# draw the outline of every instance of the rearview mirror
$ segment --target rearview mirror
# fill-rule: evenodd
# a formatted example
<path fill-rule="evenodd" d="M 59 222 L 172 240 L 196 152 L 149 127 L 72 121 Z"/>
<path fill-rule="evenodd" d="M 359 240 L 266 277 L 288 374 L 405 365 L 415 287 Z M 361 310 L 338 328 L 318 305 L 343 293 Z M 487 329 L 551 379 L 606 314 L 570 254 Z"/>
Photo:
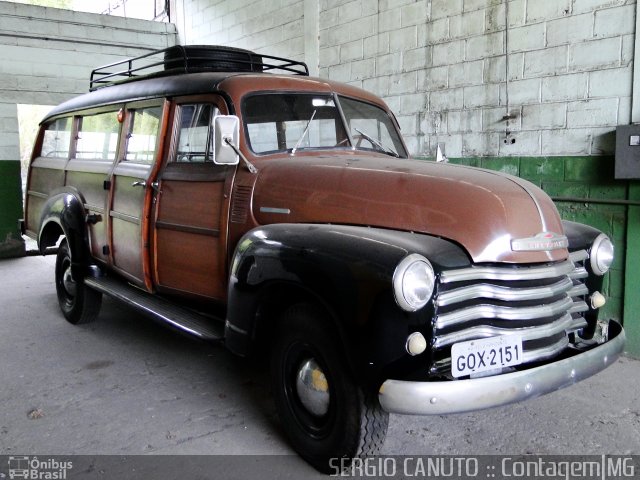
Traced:
<path fill-rule="evenodd" d="M 235 165 L 239 163 L 239 157 L 234 148 L 231 147 L 228 142 L 237 147 L 239 142 L 239 120 L 237 116 L 233 115 L 219 115 L 214 117 L 214 134 L 213 138 L 214 160 L 214 164 L 225 165 Z"/>

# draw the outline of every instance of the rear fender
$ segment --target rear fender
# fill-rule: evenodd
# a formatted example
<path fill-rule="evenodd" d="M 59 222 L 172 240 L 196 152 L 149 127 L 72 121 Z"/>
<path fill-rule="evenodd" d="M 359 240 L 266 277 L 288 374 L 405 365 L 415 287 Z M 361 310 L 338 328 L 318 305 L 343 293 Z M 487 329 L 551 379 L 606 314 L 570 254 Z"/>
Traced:
<path fill-rule="evenodd" d="M 44 254 L 47 248 L 55 246 L 60 235 L 64 235 L 68 243 L 72 257 L 73 263 L 72 268 L 85 268 L 89 263 L 88 236 L 85 219 L 86 213 L 81 195 L 76 189 L 67 187 L 66 189 L 53 192 L 43 207 L 40 222 L 40 230 L 38 236 L 38 244 L 40 252 Z"/>

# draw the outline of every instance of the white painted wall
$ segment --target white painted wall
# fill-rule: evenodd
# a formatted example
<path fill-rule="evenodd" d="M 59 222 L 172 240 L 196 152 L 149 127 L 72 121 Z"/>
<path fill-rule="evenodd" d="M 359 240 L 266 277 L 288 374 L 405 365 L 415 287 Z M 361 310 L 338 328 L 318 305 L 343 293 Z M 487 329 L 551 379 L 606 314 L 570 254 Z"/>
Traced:
<path fill-rule="evenodd" d="M 176 17 L 174 21 L 178 29 L 181 44 L 216 44 L 248 49 L 267 54 L 302 60 L 305 52 L 304 34 L 304 0 L 176 0 Z"/>
<path fill-rule="evenodd" d="M 243 47 L 298 59 L 313 59 L 309 53 L 310 35 L 304 24 L 309 22 L 309 8 L 317 8 L 319 75 L 361 86 L 382 96 L 396 112 L 413 154 L 433 155 L 438 142 L 443 143 L 450 157 L 486 155 L 572 155 L 613 153 L 615 125 L 631 122 L 636 0 L 508 0 L 508 30 L 505 0 L 187 0 L 177 2 L 179 31 L 187 43 L 214 43 Z M 502 120 L 507 113 L 513 116 L 510 121 Z"/>
<path fill-rule="evenodd" d="M 171 24 L 54 9 L 0 1 L 0 160 L 19 160 L 17 109 L 16 104 L 55 105 L 74 96 L 88 91 L 90 71 L 97 66 L 173 45 L 177 42 L 175 26 Z"/>

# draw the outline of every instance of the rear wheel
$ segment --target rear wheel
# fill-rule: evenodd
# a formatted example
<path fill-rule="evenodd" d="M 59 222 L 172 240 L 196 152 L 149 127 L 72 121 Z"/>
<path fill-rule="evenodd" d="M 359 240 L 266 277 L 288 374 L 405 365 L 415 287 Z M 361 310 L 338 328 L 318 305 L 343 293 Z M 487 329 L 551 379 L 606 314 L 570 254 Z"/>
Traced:
<path fill-rule="evenodd" d="M 101 306 L 102 294 L 85 286 L 83 279 L 74 278 L 72 271 L 72 263 L 70 250 L 66 239 L 60 243 L 56 259 L 55 274 L 56 289 L 59 305 L 67 321 L 73 324 L 79 324 L 88 323 L 94 320 L 99 313 Z"/>
<path fill-rule="evenodd" d="M 355 381 L 329 321 L 316 309 L 309 305 L 301 304 L 290 308 L 280 320 L 276 341 L 272 353 L 272 379 L 276 406 L 284 429 L 295 450 L 319 471 L 336 473 L 336 468 L 342 465 L 340 458 L 351 459 L 357 457 L 377 454 L 384 441 L 388 424 L 388 414 L 381 409 L 375 393 L 366 391 Z"/>

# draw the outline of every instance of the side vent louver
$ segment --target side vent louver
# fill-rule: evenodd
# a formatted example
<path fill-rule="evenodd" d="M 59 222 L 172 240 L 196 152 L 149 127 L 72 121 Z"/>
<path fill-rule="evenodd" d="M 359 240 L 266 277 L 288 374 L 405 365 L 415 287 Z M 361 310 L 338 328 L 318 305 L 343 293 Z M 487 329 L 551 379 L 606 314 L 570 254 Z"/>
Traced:
<path fill-rule="evenodd" d="M 231 210 L 231 222 L 243 224 L 246 223 L 250 207 L 251 194 L 252 188 L 251 186 L 235 185 Z"/>

